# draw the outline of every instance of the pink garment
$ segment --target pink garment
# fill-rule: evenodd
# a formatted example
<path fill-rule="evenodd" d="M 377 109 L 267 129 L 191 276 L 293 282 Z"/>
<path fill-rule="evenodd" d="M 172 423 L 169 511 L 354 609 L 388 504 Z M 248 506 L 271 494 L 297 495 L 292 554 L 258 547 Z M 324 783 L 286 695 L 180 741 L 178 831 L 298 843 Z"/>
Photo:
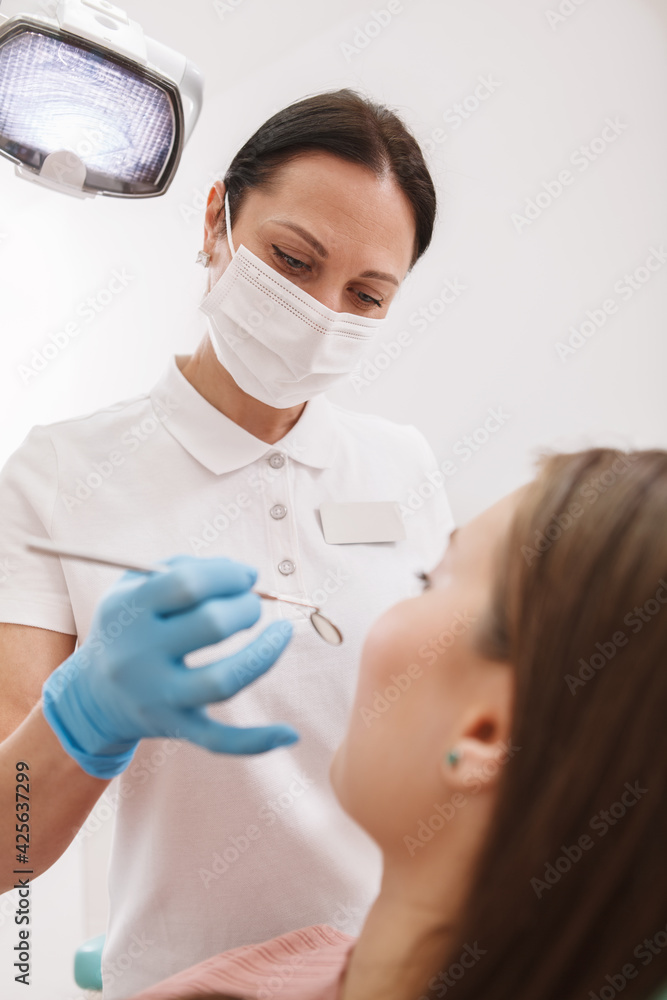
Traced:
<path fill-rule="evenodd" d="M 205 997 L 215 993 L 252 1000 L 338 1000 L 342 977 L 357 939 L 325 924 L 319 924 L 286 933 L 263 943 L 238 947 L 218 954 L 171 976 L 134 996 L 129 1000 L 179 1000 L 189 996 Z"/>

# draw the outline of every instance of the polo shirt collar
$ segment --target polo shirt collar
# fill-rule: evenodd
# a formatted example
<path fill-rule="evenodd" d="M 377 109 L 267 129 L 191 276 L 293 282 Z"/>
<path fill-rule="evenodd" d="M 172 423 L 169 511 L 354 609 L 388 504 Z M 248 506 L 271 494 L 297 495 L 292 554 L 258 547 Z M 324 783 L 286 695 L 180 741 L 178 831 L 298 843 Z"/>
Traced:
<path fill-rule="evenodd" d="M 231 472 L 246 466 L 265 455 L 277 451 L 284 452 L 294 460 L 315 468 L 326 468 L 333 464 L 338 445 L 339 428 L 330 402 L 321 394 L 308 401 L 299 419 L 286 435 L 274 444 L 270 444 L 256 437 L 234 422 L 205 399 L 183 375 L 178 363 L 185 364 L 186 355 L 172 355 L 164 372 L 149 393 L 153 409 L 167 431 L 197 460 L 215 474 Z"/>

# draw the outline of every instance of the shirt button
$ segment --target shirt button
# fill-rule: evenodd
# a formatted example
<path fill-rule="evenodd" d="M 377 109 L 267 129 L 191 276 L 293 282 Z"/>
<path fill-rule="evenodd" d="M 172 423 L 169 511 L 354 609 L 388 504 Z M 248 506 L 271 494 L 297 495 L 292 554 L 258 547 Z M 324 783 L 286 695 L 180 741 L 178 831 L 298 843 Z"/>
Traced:
<path fill-rule="evenodd" d="M 290 559 L 285 559 L 278 564 L 278 568 L 282 575 L 288 575 L 292 574 L 295 570 L 295 565 Z"/>
<path fill-rule="evenodd" d="M 268 461 L 271 467 L 276 468 L 281 468 L 284 464 L 285 460 L 284 456 L 280 453 L 274 453 L 269 457 Z"/>
<path fill-rule="evenodd" d="M 271 516 L 275 519 L 281 519 L 285 517 L 287 512 L 287 507 L 281 504 L 275 504 L 270 510 Z"/>

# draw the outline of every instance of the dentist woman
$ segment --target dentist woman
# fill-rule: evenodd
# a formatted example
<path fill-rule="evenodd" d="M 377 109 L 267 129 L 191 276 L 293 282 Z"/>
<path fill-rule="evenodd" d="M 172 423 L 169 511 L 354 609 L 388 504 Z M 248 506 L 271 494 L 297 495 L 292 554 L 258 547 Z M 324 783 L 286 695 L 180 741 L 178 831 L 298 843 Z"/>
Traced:
<path fill-rule="evenodd" d="M 331 756 L 342 737 L 354 692 L 361 642 L 369 623 L 391 605 L 420 591 L 416 574 L 434 565 L 453 526 L 444 491 L 431 485 L 437 461 L 417 428 L 334 406 L 323 393 L 354 370 L 388 320 L 392 299 L 431 239 L 435 213 L 434 186 L 415 140 L 394 113 L 347 90 L 312 96 L 275 114 L 246 142 L 208 196 L 200 261 L 207 265 L 208 287 L 201 305 L 203 337 L 192 356 L 174 355 L 150 392 L 57 424 L 33 427 L 0 475 L 0 549 L 14 567 L 0 587 L 0 655 L 4 696 L 0 756 L 3 814 L 13 814 L 14 764 L 24 759 L 33 775 L 33 878 L 59 858 L 106 788 L 116 810 L 109 878 L 110 914 L 102 966 L 105 1000 L 119 1000 L 222 950 L 266 940 L 305 924 L 326 923 L 356 935 L 379 888 L 381 857 L 376 845 L 337 808 L 327 777 Z M 149 578 L 142 603 L 135 600 L 136 574 L 121 578 L 109 567 L 24 551 L 22 540 L 29 534 L 153 563 L 168 560 L 170 573 Z M 295 605 L 264 602 L 248 590 L 256 587 L 317 602 L 345 636 L 340 647 L 325 644 Z M 2 832 L 4 890 L 13 885 L 12 829 Z M 413 490 L 425 500 L 406 507 Z"/>

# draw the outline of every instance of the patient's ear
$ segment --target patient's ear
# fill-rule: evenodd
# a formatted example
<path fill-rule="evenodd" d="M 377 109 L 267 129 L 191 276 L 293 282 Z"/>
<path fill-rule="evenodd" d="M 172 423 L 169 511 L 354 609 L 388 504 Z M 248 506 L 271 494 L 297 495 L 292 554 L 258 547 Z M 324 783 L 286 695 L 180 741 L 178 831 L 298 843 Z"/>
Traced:
<path fill-rule="evenodd" d="M 476 794 L 494 790 L 505 765 L 520 749 L 512 745 L 510 738 L 511 715 L 508 697 L 491 706 L 479 706 L 470 710 L 464 719 L 460 728 L 460 734 L 443 754 L 440 766 L 443 782 L 450 791 L 472 791 Z"/>

